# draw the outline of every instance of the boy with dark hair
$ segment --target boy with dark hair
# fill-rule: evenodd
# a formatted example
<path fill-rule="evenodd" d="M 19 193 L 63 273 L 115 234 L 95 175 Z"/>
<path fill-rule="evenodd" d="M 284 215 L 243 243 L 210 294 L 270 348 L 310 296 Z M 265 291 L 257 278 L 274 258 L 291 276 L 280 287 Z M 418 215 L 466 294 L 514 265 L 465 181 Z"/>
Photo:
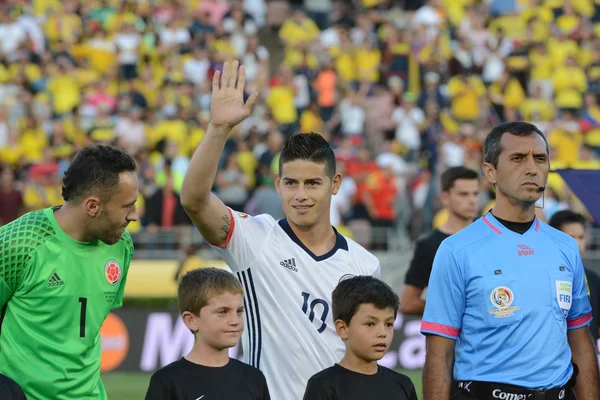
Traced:
<path fill-rule="evenodd" d="M 389 347 L 393 337 L 393 327 L 399 305 L 399 298 L 387 284 L 371 276 L 358 276 L 341 281 L 332 294 L 333 315 L 337 333 L 345 343 L 346 351 L 345 355 L 339 363 L 316 374 L 309 380 L 304 396 L 304 400 L 331 400 L 338 399 L 351 400 L 373 399 L 416 400 L 417 396 L 414 385 L 408 377 L 376 364 L 378 360 L 382 359 Z"/>
<path fill-rule="evenodd" d="M 243 331 L 244 293 L 242 286 L 230 272 L 216 268 L 204 268 L 190 271 L 181 278 L 178 289 L 178 304 L 184 323 L 194 335 L 194 346 L 188 355 L 162 368 L 152 376 L 146 396 L 146 400 L 225 399 L 248 400 L 269 400 L 270 398 L 265 378 L 260 370 L 229 357 L 228 350 L 236 345 Z"/>

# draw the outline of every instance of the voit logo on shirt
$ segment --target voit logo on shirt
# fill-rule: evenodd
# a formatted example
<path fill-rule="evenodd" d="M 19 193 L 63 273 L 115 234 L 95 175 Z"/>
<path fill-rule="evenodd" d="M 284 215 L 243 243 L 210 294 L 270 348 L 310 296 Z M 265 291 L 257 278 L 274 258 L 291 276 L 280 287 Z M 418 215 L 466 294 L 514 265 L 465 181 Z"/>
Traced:
<path fill-rule="evenodd" d="M 518 310 L 518 306 L 511 306 L 514 300 L 514 295 L 511 289 L 506 286 L 498 286 L 491 292 L 490 296 L 490 300 L 495 309 L 490 310 L 489 313 L 495 315 L 496 318 L 503 318 L 513 316 L 514 312 Z"/>
<path fill-rule="evenodd" d="M 520 256 L 529 256 L 534 255 L 534 250 L 524 244 L 517 244 L 518 249 L 519 247 L 518 254 Z"/>

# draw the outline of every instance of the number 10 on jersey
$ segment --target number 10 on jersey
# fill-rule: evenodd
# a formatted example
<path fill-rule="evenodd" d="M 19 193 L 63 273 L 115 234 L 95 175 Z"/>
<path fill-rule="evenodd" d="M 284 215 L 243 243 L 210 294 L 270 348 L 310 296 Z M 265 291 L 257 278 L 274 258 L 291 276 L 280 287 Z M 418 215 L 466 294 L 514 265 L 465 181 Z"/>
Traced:
<path fill-rule="evenodd" d="M 310 299 L 311 295 L 305 292 L 302 292 L 303 300 L 302 312 L 306 314 L 311 322 L 313 322 L 315 318 L 315 310 L 318 305 L 322 306 L 321 316 L 320 320 L 321 324 L 317 330 L 320 334 L 325 330 L 327 326 L 326 321 L 329 311 L 329 307 L 328 303 L 324 300 L 319 298 L 315 298 L 311 301 Z"/>

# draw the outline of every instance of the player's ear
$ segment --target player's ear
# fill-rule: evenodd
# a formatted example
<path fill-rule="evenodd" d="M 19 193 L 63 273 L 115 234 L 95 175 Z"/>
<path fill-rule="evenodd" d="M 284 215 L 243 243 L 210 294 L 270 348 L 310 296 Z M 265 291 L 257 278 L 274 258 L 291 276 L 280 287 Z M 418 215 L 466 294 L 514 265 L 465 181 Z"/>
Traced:
<path fill-rule="evenodd" d="M 89 216 L 94 217 L 96 217 L 100 212 L 102 208 L 102 204 L 101 199 L 97 196 L 92 196 L 87 198 L 83 201 L 85 208 Z"/>
<path fill-rule="evenodd" d="M 338 335 L 345 342 L 348 338 L 348 332 L 347 334 L 348 326 L 343 320 L 339 319 L 335 321 L 335 325 L 336 331 Z"/>
<path fill-rule="evenodd" d="M 336 173 L 332 180 L 332 193 L 333 195 L 337 194 L 341 185 L 343 179 L 341 174 L 340 173 Z"/>
<path fill-rule="evenodd" d="M 196 316 L 192 313 L 188 311 L 184 311 L 182 314 L 182 319 L 187 328 L 195 334 L 198 330 L 198 325 Z"/>
<path fill-rule="evenodd" d="M 440 200 L 443 206 L 446 207 L 448 206 L 449 200 L 449 192 L 445 191 L 442 191 L 440 194 Z"/>
<path fill-rule="evenodd" d="M 496 176 L 496 168 L 490 163 L 484 162 L 482 165 L 482 170 L 484 175 L 489 182 L 495 185 L 497 181 Z"/>

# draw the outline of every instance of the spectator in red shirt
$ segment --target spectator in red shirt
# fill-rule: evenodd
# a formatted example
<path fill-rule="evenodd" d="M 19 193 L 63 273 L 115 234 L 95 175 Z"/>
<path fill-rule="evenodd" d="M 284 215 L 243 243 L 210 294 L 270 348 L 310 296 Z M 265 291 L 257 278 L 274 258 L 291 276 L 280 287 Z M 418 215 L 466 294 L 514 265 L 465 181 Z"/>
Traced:
<path fill-rule="evenodd" d="M 370 174 L 378 170 L 376 163 L 372 161 L 369 152 L 366 148 L 362 148 L 358 152 L 356 160 L 352 160 L 347 163 L 347 175 L 351 177 L 355 180 L 357 189 L 353 204 L 352 219 L 359 219 L 370 220 L 371 218 L 364 202 L 364 194 L 367 190 L 367 179 Z"/>
<path fill-rule="evenodd" d="M 366 189 L 363 194 L 363 200 L 372 221 L 372 244 L 371 248 L 375 250 L 387 250 L 388 231 L 395 226 L 396 210 L 396 201 L 398 192 L 395 181 L 396 177 L 393 168 L 393 164 L 389 163 L 381 165 L 381 169 L 370 174 L 366 183 Z"/>

